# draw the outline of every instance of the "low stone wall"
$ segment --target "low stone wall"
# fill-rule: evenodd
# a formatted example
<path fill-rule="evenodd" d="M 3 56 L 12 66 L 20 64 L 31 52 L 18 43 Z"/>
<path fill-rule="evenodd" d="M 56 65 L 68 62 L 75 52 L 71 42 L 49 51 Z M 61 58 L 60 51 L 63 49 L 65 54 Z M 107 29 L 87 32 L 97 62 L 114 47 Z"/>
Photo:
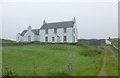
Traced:
<path fill-rule="evenodd" d="M 78 44 L 87 45 L 92 45 L 95 46 L 93 45 L 97 46 L 101 45 L 105 45 L 105 39 L 79 39 L 78 42 Z"/>
<path fill-rule="evenodd" d="M 0 43 L 2 46 L 12 46 L 23 45 L 36 44 L 40 45 L 47 44 L 66 44 L 73 45 L 77 45 L 77 43 L 52 43 L 40 42 L 34 41 L 36 42 L 26 42 L 22 43 L 24 42 L 16 43 Z"/>

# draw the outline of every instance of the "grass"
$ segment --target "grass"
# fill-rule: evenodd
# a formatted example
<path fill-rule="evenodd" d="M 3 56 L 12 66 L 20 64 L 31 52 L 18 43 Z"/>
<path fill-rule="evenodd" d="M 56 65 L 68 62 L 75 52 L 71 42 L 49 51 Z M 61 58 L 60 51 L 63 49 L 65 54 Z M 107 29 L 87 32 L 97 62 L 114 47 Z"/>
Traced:
<path fill-rule="evenodd" d="M 115 54 L 115 55 L 118 60 L 118 55 L 119 57 L 118 53 L 118 49 L 117 49 L 113 47 L 111 47 L 111 49 Z"/>
<path fill-rule="evenodd" d="M 25 75 L 23 76 L 33 75 L 33 62 L 35 63 L 36 67 L 36 71 L 37 75 L 46 76 L 57 75 L 58 72 L 62 72 L 66 73 L 68 61 L 68 55 L 70 51 L 72 54 L 72 75 L 75 76 L 97 76 L 100 70 L 102 63 L 102 59 L 103 54 L 98 52 L 98 47 L 82 46 L 71 45 L 65 44 L 45 44 L 41 45 L 31 44 L 30 45 L 26 45 L 8 46 L 3 46 L 2 53 L 3 51 L 3 73 L 5 73 L 5 68 L 8 67 L 11 71 L 15 71 L 17 74 L 17 75 L 21 76 Z M 85 54 L 90 53 L 94 55 L 92 56 L 86 55 L 85 56 L 83 52 L 85 52 Z M 94 53 L 97 52 L 99 53 Z"/>
<path fill-rule="evenodd" d="M 0 78 L 2 75 L 2 47 L 0 45 Z"/>
<path fill-rule="evenodd" d="M 106 47 L 106 59 L 107 57 L 106 61 L 107 60 L 106 64 L 106 68 L 109 76 L 118 76 L 118 58 L 116 56 L 117 53 L 115 53 L 115 57 L 114 58 L 112 51 L 114 50 L 108 48 L 112 48 L 110 47 Z M 117 52 L 116 50 L 115 52 Z M 117 59 L 117 60 L 116 61 L 116 59 Z"/>
<path fill-rule="evenodd" d="M 6 39 L 0 39 L 0 43 L 15 43 L 15 41 Z"/>

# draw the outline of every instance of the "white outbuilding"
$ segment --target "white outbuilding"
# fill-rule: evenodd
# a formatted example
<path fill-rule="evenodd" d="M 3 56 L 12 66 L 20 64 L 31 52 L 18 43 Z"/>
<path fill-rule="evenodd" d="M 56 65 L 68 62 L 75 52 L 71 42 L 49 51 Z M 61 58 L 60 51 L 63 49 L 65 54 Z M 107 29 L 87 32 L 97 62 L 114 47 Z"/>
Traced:
<path fill-rule="evenodd" d="M 105 41 L 106 45 L 111 45 L 111 40 L 110 42 L 107 38 Z"/>

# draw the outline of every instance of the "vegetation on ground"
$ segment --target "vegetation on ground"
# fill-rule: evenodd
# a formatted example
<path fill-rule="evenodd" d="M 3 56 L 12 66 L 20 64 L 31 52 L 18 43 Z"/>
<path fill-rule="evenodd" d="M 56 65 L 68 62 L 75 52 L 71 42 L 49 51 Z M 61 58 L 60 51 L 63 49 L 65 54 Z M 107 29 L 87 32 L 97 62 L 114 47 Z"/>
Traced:
<path fill-rule="evenodd" d="M 111 47 L 107 46 L 108 47 L 100 46 L 83 46 L 79 45 L 61 44 L 39 44 L 31 43 L 33 44 L 25 45 L 7 46 L 3 46 L 2 50 L 3 60 L 3 75 L 7 73 L 4 72 L 6 71 L 6 67 L 10 69 L 12 71 L 19 76 L 34 76 L 32 75 L 41 76 L 64 76 L 68 75 L 67 70 L 68 60 L 69 52 L 71 52 L 72 56 L 72 76 L 96 76 L 100 73 L 99 72 L 101 69 L 103 61 L 104 53 L 106 57 L 106 67 L 108 75 L 113 76 L 117 76 L 118 74 L 116 70 L 117 70 L 117 65 L 112 53 L 114 51 Z M 106 51 L 106 55 L 105 53 Z"/>
<path fill-rule="evenodd" d="M 112 50 L 113 49 L 109 49 L 112 47 L 105 47 L 106 49 L 106 55 L 105 53 L 106 57 L 106 66 L 107 72 L 109 76 L 118 76 L 118 58 L 115 56 L 117 56 L 117 52 Z"/>
<path fill-rule="evenodd" d="M 27 45 L 9 46 L 3 46 L 2 53 L 3 51 L 3 73 L 5 73 L 5 68 L 7 67 L 11 69 L 11 71 L 16 71 L 17 75 L 22 75 L 26 76 L 29 75 L 33 75 L 33 61 L 35 65 L 36 75 L 46 76 L 53 75 L 66 75 L 67 71 L 68 57 L 69 52 L 73 53 L 72 54 L 72 75 L 75 76 L 97 76 L 97 74 L 98 74 L 102 64 L 102 53 L 97 53 L 97 54 L 94 52 L 98 52 L 97 47 L 83 46 L 72 45 L 64 44 L 45 44 L 41 45 L 33 44 L 29 44 L 31 45 Z M 91 53 L 95 55 L 91 56 L 89 56 L 90 52 L 91 51 L 92 51 Z M 85 54 L 83 53 L 84 51 L 85 53 Z M 87 56 L 84 55 L 88 54 L 87 55 Z"/>
<path fill-rule="evenodd" d="M 0 39 L 0 43 L 15 43 L 15 41 L 6 39 Z"/>

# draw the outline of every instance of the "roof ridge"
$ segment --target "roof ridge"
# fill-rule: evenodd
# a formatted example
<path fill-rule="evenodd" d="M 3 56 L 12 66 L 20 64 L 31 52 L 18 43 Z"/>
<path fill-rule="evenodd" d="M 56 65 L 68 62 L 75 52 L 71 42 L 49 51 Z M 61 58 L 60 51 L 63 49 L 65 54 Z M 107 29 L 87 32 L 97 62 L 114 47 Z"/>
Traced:
<path fill-rule="evenodd" d="M 58 23 L 69 22 L 75 22 L 73 21 L 62 21 L 60 22 L 52 22 L 53 25 L 53 23 Z M 47 24 L 51 24 L 51 23 L 45 23 Z"/>
<path fill-rule="evenodd" d="M 73 27 L 74 23 L 74 21 L 63 21 L 61 22 L 55 22 L 43 24 L 41 28 L 39 29 L 47 29 L 58 28 L 62 28 Z"/>
<path fill-rule="evenodd" d="M 34 30 L 41 30 L 39 29 L 31 29 Z"/>

